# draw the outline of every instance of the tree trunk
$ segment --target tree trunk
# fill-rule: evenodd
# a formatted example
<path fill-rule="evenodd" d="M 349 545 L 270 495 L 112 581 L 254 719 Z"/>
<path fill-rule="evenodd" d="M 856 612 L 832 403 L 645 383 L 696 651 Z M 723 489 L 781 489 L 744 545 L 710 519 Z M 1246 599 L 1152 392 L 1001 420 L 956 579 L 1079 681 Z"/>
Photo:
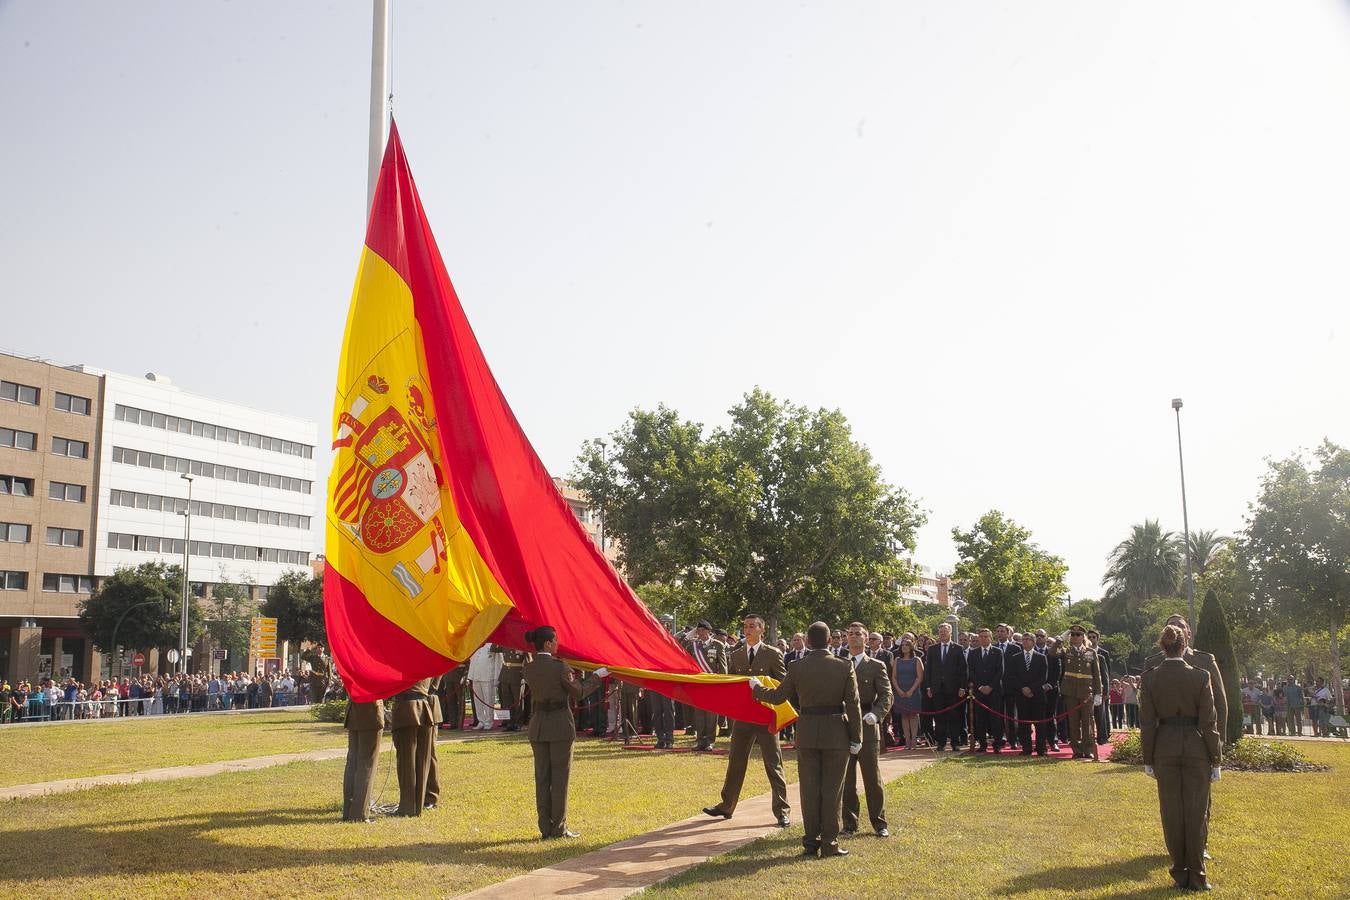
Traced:
<path fill-rule="evenodd" d="M 1334 601 L 1331 605 L 1330 624 L 1331 678 L 1330 683 L 1334 706 L 1338 715 L 1345 715 L 1344 697 L 1339 639 L 1339 633 L 1344 623 L 1344 610 Z"/>

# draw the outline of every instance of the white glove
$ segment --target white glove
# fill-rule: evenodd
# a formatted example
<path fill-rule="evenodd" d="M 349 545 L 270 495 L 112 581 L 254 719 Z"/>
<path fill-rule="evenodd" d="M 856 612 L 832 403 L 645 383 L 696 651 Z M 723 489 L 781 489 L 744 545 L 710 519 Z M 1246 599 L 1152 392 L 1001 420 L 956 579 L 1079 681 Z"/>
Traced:
<path fill-rule="evenodd" d="M 851 755 L 856 755 L 860 752 L 862 745 L 861 743 L 851 743 L 849 747 L 849 751 Z"/>
<path fill-rule="evenodd" d="M 601 678 L 607 677 L 609 674 L 609 670 L 605 667 L 602 666 L 594 670 L 593 673 L 596 677 Z"/>
<path fill-rule="evenodd" d="M 873 725 L 877 724 L 878 720 L 874 712 L 868 711 L 863 717 L 863 722 L 868 725 Z"/>
<path fill-rule="evenodd" d="M 1094 707 L 1102 706 L 1103 699 L 1101 694 L 1096 694 L 1093 698 L 1093 703 Z"/>
<path fill-rule="evenodd" d="M 1211 782 L 1216 782 L 1220 780 L 1221 776 L 1221 767 L 1217 766 L 1211 767 L 1211 773 L 1210 778 Z"/>
<path fill-rule="evenodd" d="M 755 676 L 751 676 L 748 681 L 749 685 L 753 688 L 763 688 L 763 683 Z"/>
<path fill-rule="evenodd" d="M 1154 778 L 1156 777 L 1154 769 L 1151 765 L 1144 765 L 1144 773 L 1149 777 Z"/>

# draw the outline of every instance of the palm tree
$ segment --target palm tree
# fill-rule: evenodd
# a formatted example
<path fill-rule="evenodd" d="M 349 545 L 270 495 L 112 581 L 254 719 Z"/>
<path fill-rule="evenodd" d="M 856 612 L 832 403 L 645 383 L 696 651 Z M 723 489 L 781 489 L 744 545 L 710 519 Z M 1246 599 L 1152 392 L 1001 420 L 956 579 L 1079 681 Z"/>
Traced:
<path fill-rule="evenodd" d="M 1135 606 L 1154 597 L 1176 594 L 1179 586 L 1184 558 L 1184 546 L 1176 533 L 1162 530 L 1158 520 L 1147 520 L 1141 525 L 1134 525 L 1129 536 L 1115 547 L 1109 558 L 1110 565 L 1102 580 L 1111 594 L 1122 595 Z"/>
<path fill-rule="evenodd" d="M 1232 538 L 1228 536 L 1218 535 L 1216 530 L 1211 529 L 1190 533 L 1189 542 L 1192 565 L 1196 576 L 1204 575 L 1209 566 L 1214 562 L 1219 552 L 1231 543 Z"/>

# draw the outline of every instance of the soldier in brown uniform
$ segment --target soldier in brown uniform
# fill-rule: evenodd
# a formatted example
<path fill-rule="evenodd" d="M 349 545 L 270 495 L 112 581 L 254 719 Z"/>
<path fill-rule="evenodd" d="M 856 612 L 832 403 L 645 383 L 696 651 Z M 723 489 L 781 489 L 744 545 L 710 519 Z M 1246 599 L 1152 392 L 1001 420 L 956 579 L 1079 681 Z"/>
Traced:
<path fill-rule="evenodd" d="M 733 720 L 727 770 L 719 804 L 702 810 L 705 814 L 716 817 L 730 818 L 734 813 L 743 784 L 752 745 L 758 744 L 772 793 L 772 807 L 778 827 L 788 827 L 790 810 L 779 742 L 767 726 Z M 780 682 L 785 678 L 786 670 L 782 652 L 762 640 L 765 624 L 762 616 L 750 614 L 742 620 L 746 642 L 731 652 L 728 659 L 728 672 L 733 675 L 768 676 Z"/>
<path fill-rule="evenodd" d="M 430 759 L 435 727 L 429 695 L 431 679 L 422 679 L 394 696 L 390 719 L 396 759 L 400 798 L 396 816 L 419 816 L 424 808 L 430 771 Z"/>
<path fill-rule="evenodd" d="M 530 693 L 532 708 L 528 730 L 534 761 L 538 826 L 543 839 L 578 837 L 566 827 L 567 796 L 573 745 L 576 733 L 571 705 L 608 674 L 607 668 L 599 668 L 580 682 L 576 681 L 573 670 L 556 656 L 558 644 L 555 628 L 549 626 L 541 626 L 525 633 L 524 637 L 537 648 L 533 659 L 525 664 L 523 674 Z"/>
<path fill-rule="evenodd" d="M 1205 669 L 1209 674 L 1214 695 L 1221 746 L 1222 747 L 1226 729 L 1228 705 L 1223 679 L 1214 656 L 1206 652 L 1197 650 L 1190 646 L 1192 637 L 1187 620 L 1181 614 L 1174 614 L 1168 617 L 1166 624 L 1175 626 L 1182 631 L 1186 644 L 1183 658 L 1192 667 Z M 1156 668 L 1167 656 L 1160 650 L 1146 658 L 1143 667 L 1144 673 Z"/>
<path fill-rule="evenodd" d="M 1074 758 L 1097 758 L 1097 750 L 1094 713 L 1094 704 L 1101 704 L 1102 688 L 1097 660 L 1094 653 L 1086 644 L 1085 628 L 1077 623 L 1069 628 L 1069 646 L 1056 648 L 1062 665 L 1060 690 L 1067 710 L 1071 710 L 1068 717 L 1069 736 Z"/>
<path fill-rule="evenodd" d="M 467 663 L 462 663 L 441 676 L 439 695 L 442 714 L 441 723 L 451 729 L 461 729 L 464 718 L 465 696 L 465 681 L 467 674 Z"/>
<path fill-rule="evenodd" d="M 692 636 L 685 643 L 685 648 L 705 672 L 726 674 L 728 666 L 725 646 L 711 637 L 711 625 L 706 621 L 699 621 Z M 697 736 L 696 751 L 712 751 L 716 739 L 718 728 L 718 718 L 716 713 L 687 705 L 690 718 L 685 721 L 692 721 Z"/>
<path fill-rule="evenodd" d="M 1143 676 L 1144 689 L 1140 696 L 1140 729 L 1145 772 L 1156 779 L 1165 842 L 1172 861 L 1170 873 L 1178 887 L 1194 890 L 1209 890 L 1204 859 L 1208 825 L 1208 810 L 1211 782 L 1220 778 L 1220 746 L 1215 698 L 1209 672 L 1189 665 L 1184 659 L 1185 637 L 1180 627 L 1169 625 L 1164 628 L 1160 640 L 1166 659 Z"/>
<path fill-rule="evenodd" d="M 436 742 L 436 733 L 443 718 L 440 697 L 442 680 L 446 676 L 438 676 L 430 680 L 428 695 L 432 723 L 427 782 L 423 807 L 424 811 L 437 808 L 439 799 L 439 775 Z"/>
<path fill-rule="evenodd" d="M 848 661 L 853 665 L 863 717 L 861 752 L 849 757 L 843 793 L 843 831 L 847 834 L 854 834 L 858 827 L 860 808 L 857 786 L 857 772 L 861 768 L 869 819 L 876 834 L 881 837 L 890 837 L 884 806 L 884 791 L 879 770 L 883 722 L 891 707 L 892 689 L 887 664 L 864 649 L 869 636 L 864 625 L 854 622 L 846 630 Z"/>
<path fill-rule="evenodd" d="M 343 783 L 343 821 L 358 822 L 370 822 L 369 812 L 372 802 L 374 770 L 377 762 L 384 723 L 384 707 L 381 701 L 367 703 L 349 702 L 344 717 L 344 726 L 348 734 L 348 748 Z"/>
<path fill-rule="evenodd" d="M 753 695 L 759 700 L 777 704 L 789 699 L 799 712 L 796 746 L 803 825 L 803 856 L 842 856 L 849 852 L 838 845 L 843 784 L 850 754 L 858 754 L 862 745 L 862 717 L 854 668 L 848 659 L 836 656 L 828 650 L 830 627 L 821 621 L 810 625 L 806 638 L 811 652 L 788 667 L 784 681 L 774 690 L 760 685 L 756 677 L 751 680 Z"/>
<path fill-rule="evenodd" d="M 642 689 L 640 685 L 619 678 L 620 686 L 620 708 L 621 730 L 622 736 L 625 743 L 631 742 L 638 734 L 638 718 L 639 702 L 642 697 Z"/>
<path fill-rule="evenodd" d="M 496 651 L 502 654 L 502 668 L 499 676 L 498 687 L 499 705 L 510 712 L 510 719 L 505 727 L 506 731 L 519 731 L 524 720 L 522 699 L 523 677 L 523 667 L 526 660 L 526 654 L 518 650 L 497 646 Z"/>

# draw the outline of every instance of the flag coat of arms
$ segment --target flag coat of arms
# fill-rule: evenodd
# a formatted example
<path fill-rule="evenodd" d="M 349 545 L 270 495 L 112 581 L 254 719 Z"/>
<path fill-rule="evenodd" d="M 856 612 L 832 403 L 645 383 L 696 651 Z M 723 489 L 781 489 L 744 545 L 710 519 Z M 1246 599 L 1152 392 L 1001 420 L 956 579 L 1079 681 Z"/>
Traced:
<path fill-rule="evenodd" d="M 441 259 L 410 173 L 396 127 L 392 128 L 376 188 L 339 361 L 332 434 L 335 457 L 328 490 L 324 605 L 329 644 L 351 697 L 361 702 L 389 697 L 419 679 L 447 672 L 486 641 L 529 651 L 523 633 L 541 624 L 558 630 L 561 656 L 584 669 L 604 665 L 616 674 L 685 703 L 776 729 L 796 717 L 789 705 L 770 706 L 753 700 L 745 677 L 704 673 L 643 605 L 578 522 L 519 427 L 481 352 Z"/>

